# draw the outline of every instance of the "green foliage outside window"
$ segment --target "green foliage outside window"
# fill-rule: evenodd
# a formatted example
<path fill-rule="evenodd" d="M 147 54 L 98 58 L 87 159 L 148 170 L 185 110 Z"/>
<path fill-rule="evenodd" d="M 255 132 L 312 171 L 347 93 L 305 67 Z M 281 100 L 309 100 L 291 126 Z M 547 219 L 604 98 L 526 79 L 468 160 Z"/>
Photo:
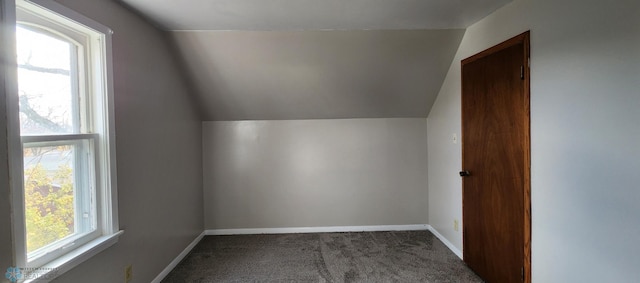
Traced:
<path fill-rule="evenodd" d="M 72 175 L 72 169 L 67 165 L 61 165 L 53 172 L 49 172 L 39 163 L 36 165 L 25 169 L 25 209 L 27 238 L 27 252 L 31 252 L 74 233 L 74 199 Z"/>

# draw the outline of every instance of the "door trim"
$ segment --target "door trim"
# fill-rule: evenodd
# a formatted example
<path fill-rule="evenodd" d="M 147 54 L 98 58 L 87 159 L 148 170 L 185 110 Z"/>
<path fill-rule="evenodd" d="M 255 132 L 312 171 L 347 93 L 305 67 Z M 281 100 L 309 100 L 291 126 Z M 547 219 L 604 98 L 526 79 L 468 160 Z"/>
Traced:
<path fill-rule="evenodd" d="M 525 149 L 524 156 L 524 185 L 523 189 L 524 193 L 524 244 L 523 251 L 524 259 L 523 274 L 525 283 L 531 283 L 531 172 L 530 122 L 530 30 L 523 33 L 478 53 L 461 61 L 461 84 L 465 81 L 462 72 L 462 68 L 465 65 L 515 45 L 523 44 L 524 48 L 524 55 L 523 62 L 525 62 L 523 70 L 524 83 L 523 85 L 525 122 L 523 121 L 524 127 L 523 148 Z M 466 168 L 464 162 L 464 146 L 462 146 L 462 169 Z M 464 111 L 461 111 L 462 115 L 462 128 L 464 128 Z M 463 87 L 461 93 L 461 109 L 463 104 L 464 95 L 462 95 Z M 464 230 L 463 226 L 463 248 L 465 239 Z M 463 133 L 461 133 L 461 141 L 464 141 Z M 463 202 L 462 204 L 464 208 L 464 192 L 463 193 Z M 463 225 L 465 221 L 463 213 Z M 462 188 L 464 188 L 464 177 L 463 182 Z"/>

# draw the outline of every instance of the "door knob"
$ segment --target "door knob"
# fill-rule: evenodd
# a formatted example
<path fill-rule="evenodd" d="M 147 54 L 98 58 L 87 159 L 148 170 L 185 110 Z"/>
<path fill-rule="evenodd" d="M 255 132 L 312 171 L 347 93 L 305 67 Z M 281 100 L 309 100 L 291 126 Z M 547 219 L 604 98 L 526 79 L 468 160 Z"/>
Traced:
<path fill-rule="evenodd" d="M 460 171 L 459 174 L 462 178 L 463 177 L 470 176 L 470 172 L 465 170 L 466 171 Z"/>

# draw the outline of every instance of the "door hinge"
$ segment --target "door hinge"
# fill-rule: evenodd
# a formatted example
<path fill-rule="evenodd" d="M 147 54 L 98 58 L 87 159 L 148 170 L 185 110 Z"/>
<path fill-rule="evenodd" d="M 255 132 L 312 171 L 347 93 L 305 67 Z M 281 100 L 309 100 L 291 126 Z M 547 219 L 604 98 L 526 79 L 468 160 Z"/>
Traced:
<path fill-rule="evenodd" d="M 521 79 L 524 80 L 524 70 L 525 72 L 524 68 L 524 65 L 521 65 L 520 74 Z"/>
<path fill-rule="evenodd" d="M 521 278 L 524 283 L 525 280 L 525 274 L 524 267 L 522 267 L 521 270 Z"/>

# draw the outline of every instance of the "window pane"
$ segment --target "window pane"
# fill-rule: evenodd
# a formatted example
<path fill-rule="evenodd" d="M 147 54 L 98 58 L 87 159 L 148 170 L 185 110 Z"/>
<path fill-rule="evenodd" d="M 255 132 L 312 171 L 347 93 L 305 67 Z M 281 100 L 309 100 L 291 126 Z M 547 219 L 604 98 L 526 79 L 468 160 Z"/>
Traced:
<path fill-rule="evenodd" d="M 76 78 L 73 69 L 75 58 L 75 45 L 43 32 L 37 32 L 33 30 L 18 26 L 16 30 L 17 41 L 18 79 L 20 110 L 21 135 L 44 134 L 60 134 L 77 133 L 79 121 L 77 112 L 77 89 L 75 85 Z"/>
<path fill-rule="evenodd" d="M 27 241 L 27 252 L 31 253 L 41 248 L 73 235 L 81 234 L 95 230 L 95 215 L 93 205 L 93 195 L 89 189 L 89 178 L 87 174 L 88 156 L 85 149 L 88 142 L 81 141 L 52 146 L 33 146 L 25 145 L 24 154 L 24 188 Z"/>

